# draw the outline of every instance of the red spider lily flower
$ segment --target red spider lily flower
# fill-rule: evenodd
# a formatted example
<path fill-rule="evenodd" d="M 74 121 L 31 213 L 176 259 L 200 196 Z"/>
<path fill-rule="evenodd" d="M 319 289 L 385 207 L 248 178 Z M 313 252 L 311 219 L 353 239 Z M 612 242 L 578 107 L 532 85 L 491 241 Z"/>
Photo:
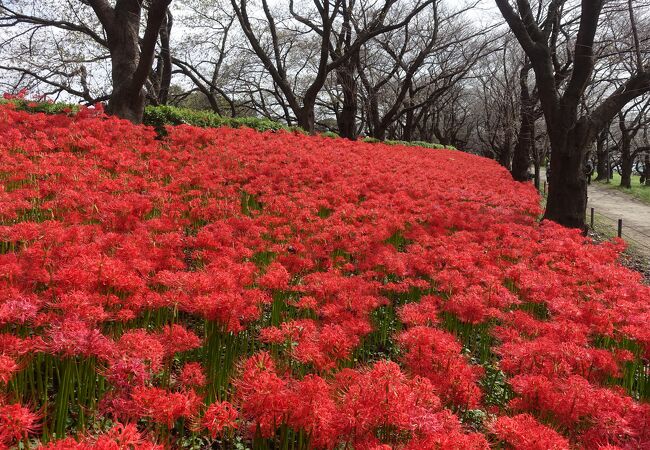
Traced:
<path fill-rule="evenodd" d="M 201 401 L 200 397 L 192 390 L 184 392 L 169 392 L 163 389 L 154 387 L 136 387 L 133 391 L 131 395 L 134 411 L 137 416 L 150 419 L 154 422 L 171 428 L 176 420 L 182 417 L 186 418 L 190 418 L 195 415 L 200 405 Z"/>
<path fill-rule="evenodd" d="M 17 403 L 10 404 L 0 404 L 0 442 L 8 446 L 21 440 L 27 438 L 30 434 L 34 434 L 39 427 L 39 416 L 31 411 L 27 408 Z"/>
<path fill-rule="evenodd" d="M 8 356 L 0 354 L 0 383 L 7 384 L 13 376 L 20 368 L 19 364 L 12 358 Z"/>
<path fill-rule="evenodd" d="M 281 264 L 273 262 L 275 263 L 270 264 L 265 273 L 265 274 L 258 279 L 258 284 L 262 287 L 275 290 L 287 290 L 290 276 L 286 269 Z"/>
<path fill-rule="evenodd" d="M 188 363 L 184 365 L 179 376 L 178 381 L 180 385 L 186 388 L 199 387 L 205 386 L 207 381 L 204 372 L 203 368 L 200 363 L 194 362 L 192 363 Z"/>
<path fill-rule="evenodd" d="M 237 429 L 237 424 L 238 412 L 229 402 L 223 401 L 225 402 L 216 402 L 209 405 L 201 421 L 202 425 L 209 431 L 212 438 L 215 438 L 222 435 L 223 431 L 228 428 L 231 429 Z"/>
<path fill-rule="evenodd" d="M 569 441 L 554 430 L 543 425 L 538 422 L 531 416 L 527 414 L 520 414 L 512 417 L 500 416 L 491 426 L 492 432 L 501 440 L 518 449 L 527 450 L 568 450 L 570 447 Z"/>
<path fill-rule="evenodd" d="M 405 351 L 403 358 L 405 365 L 413 374 L 425 377 L 431 381 L 436 393 L 446 402 L 459 407 L 474 409 L 479 406 L 482 394 L 478 382 L 483 373 L 481 366 L 471 366 L 460 353 L 462 348 L 453 335 L 436 329 L 425 327 L 414 327 L 399 335 L 398 341 Z"/>

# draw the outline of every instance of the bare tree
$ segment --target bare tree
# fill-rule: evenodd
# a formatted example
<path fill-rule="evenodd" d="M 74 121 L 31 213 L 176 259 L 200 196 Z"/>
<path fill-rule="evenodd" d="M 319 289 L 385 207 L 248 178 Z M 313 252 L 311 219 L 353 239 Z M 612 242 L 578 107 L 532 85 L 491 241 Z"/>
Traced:
<path fill-rule="evenodd" d="M 303 27 L 299 28 L 295 23 L 286 25 L 290 28 L 280 29 L 281 21 L 276 20 L 266 0 L 261 0 L 264 17 L 264 28 L 268 30 L 269 38 L 268 42 L 264 42 L 257 30 L 249 13 L 247 0 L 230 0 L 243 31 L 255 53 L 271 76 L 275 87 L 281 92 L 300 126 L 313 133 L 315 121 L 314 110 L 318 96 L 326 81 L 328 74 L 346 62 L 355 55 L 364 43 L 380 34 L 401 28 L 415 16 L 435 0 L 418 0 L 406 16 L 386 25 L 386 20 L 390 12 L 397 4 L 398 0 L 384 0 L 372 9 L 371 20 L 364 24 L 363 29 L 357 30 L 354 37 L 339 55 L 332 51 L 332 42 L 336 35 L 335 28 L 339 23 L 342 11 L 350 11 L 348 0 L 313 0 L 314 9 L 299 11 L 293 0 L 288 1 L 291 18 Z M 317 37 L 317 53 L 314 57 L 314 75 L 308 83 L 302 95 L 293 88 L 291 81 L 292 74 L 286 63 L 287 55 L 295 43 L 294 39 L 304 39 L 305 33 L 314 33 Z M 331 62 L 329 56 L 336 56 Z M 289 30 L 289 34 L 281 32 Z"/>
<path fill-rule="evenodd" d="M 159 34 L 162 25 L 167 17 L 167 10 L 171 0 L 151 0 L 148 4 L 144 29 L 141 36 L 141 25 L 144 7 L 144 2 L 137 0 L 118 0 L 113 6 L 106 0 L 79 0 L 79 4 L 66 0 L 65 4 L 55 3 L 55 9 L 46 8 L 43 2 L 30 1 L 0 4 L 0 27 L 10 27 L 17 32 L 10 39 L 35 33 L 48 28 L 77 34 L 107 50 L 110 57 L 111 67 L 110 71 L 111 89 L 108 112 L 137 123 L 142 121 L 145 99 L 145 85 L 151 73 Z M 48 73 L 45 65 L 37 69 L 19 65 L 4 65 L 0 68 L 18 72 L 22 75 L 40 81 L 88 100 L 95 100 L 86 86 L 87 74 L 82 67 L 72 72 L 65 71 L 65 63 L 54 73 Z M 52 80 L 78 75 L 82 89 L 75 89 L 70 85 Z M 84 13 L 85 4 L 94 12 L 96 21 L 89 21 L 93 14 Z M 56 38 L 56 34 L 43 34 L 44 44 L 50 38 Z M 56 48 L 57 42 L 50 42 Z"/>
<path fill-rule="evenodd" d="M 358 71 L 363 89 L 362 95 L 369 134 L 378 139 L 385 139 L 390 129 L 403 129 L 402 135 L 410 138 L 416 128 L 419 113 L 436 102 L 458 83 L 465 78 L 479 59 L 491 51 L 489 34 L 482 30 L 480 34 L 466 21 L 464 15 L 475 4 L 466 4 L 455 10 L 441 9 L 440 2 L 436 2 L 429 16 L 422 16 L 399 31 L 386 34 L 364 46 L 358 66 Z"/>
<path fill-rule="evenodd" d="M 648 125 L 650 125 L 650 99 L 646 98 L 641 98 L 624 109 L 617 114 L 617 139 L 615 150 L 619 152 L 620 159 L 621 175 L 620 187 L 631 188 L 631 180 L 635 162 L 650 146 L 647 140 L 647 132 L 644 140 L 638 139 L 640 131 L 647 130 Z"/>
<path fill-rule="evenodd" d="M 552 43 L 553 31 L 563 19 L 569 17 L 566 7 L 566 0 L 550 0 L 545 7 L 540 3 L 539 8 L 545 8 L 545 17 L 540 21 L 536 20 L 529 0 L 517 0 L 517 9 L 507 0 L 495 0 L 504 18 L 528 57 L 535 73 L 537 86 L 551 145 L 551 177 L 545 218 L 552 220 L 569 227 L 584 228 L 587 196 L 587 182 L 583 167 L 588 148 L 602 129 L 628 102 L 650 90 L 650 74 L 639 57 L 633 71 L 620 88 L 613 92 L 590 112 L 580 112 L 581 100 L 591 79 L 595 64 L 594 44 L 604 5 L 604 0 L 583 0 L 578 10 L 578 26 L 575 36 L 571 76 L 564 87 L 558 85 L 556 78 L 559 70 Z M 639 42 L 635 40 L 634 47 L 639 49 Z M 630 3 L 630 16 L 634 17 L 633 11 Z"/>

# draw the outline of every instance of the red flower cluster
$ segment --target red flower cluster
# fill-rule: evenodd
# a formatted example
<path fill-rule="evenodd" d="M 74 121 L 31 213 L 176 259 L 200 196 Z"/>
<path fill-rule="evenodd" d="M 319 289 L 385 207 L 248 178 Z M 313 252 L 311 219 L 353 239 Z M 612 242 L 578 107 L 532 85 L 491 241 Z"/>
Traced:
<path fill-rule="evenodd" d="M 100 110 L 83 109 L 76 115 L 27 114 L 6 102 L 0 110 L 0 446 L 11 447 L 47 442 L 42 448 L 153 449 L 198 445 L 233 446 L 242 439 L 259 448 L 451 449 L 520 448 L 647 448 L 650 444 L 650 326 L 650 287 L 616 261 L 623 243 L 594 244 L 576 232 L 539 220 L 539 198 L 530 185 L 516 183 L 496 163 L 462 152 L 364 143 L 284 132 L 260 133 L 247 129 L 200 129 L 188 126 L 170 127 L 164 139 L 151 129 L 104 116 Z"/>

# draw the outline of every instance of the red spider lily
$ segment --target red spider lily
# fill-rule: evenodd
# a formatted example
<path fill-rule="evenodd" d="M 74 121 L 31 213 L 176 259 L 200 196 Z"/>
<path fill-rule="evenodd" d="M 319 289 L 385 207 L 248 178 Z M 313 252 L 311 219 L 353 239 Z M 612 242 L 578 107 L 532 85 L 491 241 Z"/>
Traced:
<path fill-rule="evenodd" d="M 227 447 L 235 436 L 275 447 L 382 449 L 487 448 L 488 441 L 526 448 L 532 435 L 545 446 L 644 448 L 648 446 L 647 359 L 650 354 L 650 287 L 642 284 L 639 274 L 618 264 L 623 242 L 595 244 L 577 232 L 539 220 L 539 197 L 530 185 L 513 182 L 498 164 L 462 152 L 370 144 L 283 132 L 259 133 L 249 129 L 169 127 L 163 139 L 152 129 L 102 115 L 102 108 L 82 108 L 78 114 L 27 114 L 11 103 L 0 108 L 0 395 L 42 412 L 42 428 L 28 428 L 27 437 L 46 441 L 63 432 L 97 428 L 105 419 L 129 423 L 106 433 L 52 442 L 50 448 L 148 448 L 191 431 L 216 437 Z M 193 429 L 204 417 L 210 423 L 200 430 Z M 11 446 L 25 434 L 11 434 Z M 201 417 L 203 399 L 210 409 Z"/>
<path fill-rule="evenodd" d="M 19 364 L 12 358 L 8 356 L 0 354 L 0 383 L 7 384 L 13 376 L 20 368 Z"/>
<path fill-rule="evenodd" d="M 184 392 L 169 392 L 163 389 L 152 387 L 136 387 L 131 394 L 133 413 L 136 417 L 149 418 L 156 423 L 166 425 L 171 428 L 176 420 L 180 418 L 190 418 L 196 414 L 200 403 L 200 399 L 195 392 L 191 390 Z"/>
<path fill-rule="evenodd" d="M 5 403 L 0 401 L 0 443 L 9 446 L 35 433 L 39 427 L 39 416 L 31 411 L 27 408 L 17 403 Z"/>
<path fill-rule="evenodd" d="M 215 402 L 208 407 L 201 421 L 202 425 L 209 431 L 211 436 L 214 438 L 221 435 L 226 428 L 234 429 L 237 428 L 237 421 L 238 414 L 235 408 L 228 402 Z"/>
<path fill-rule="evenodd" d="M 568 440 L 552 429 L 542 425 L 531 416 L 527 414 L 522 414 L 511 417 L 503 416 L 498 418 L 491 426 L 492 431 L 499 437 L 499 439 L 518 449 L 527 450 L 568 450 L 570 445 Z"/>
<path fill-rule="evenodd" d="M 398 342 L 404 347 L 405 353 L 403 357 L 405 365 L 414 375 L 425 377 L 431 381 L 436 392 L 446 403 L 470 409 L 476 408 L 480 405 L 481 393 L 477 383 L 484 370 L 479 366 L 471 366 L 461 354 L 461 347 L 453 335 L 436 329 L 425 327 L 414 327 L 399 335 Z"/>
<path fill-rule="evenodd" d="M 195 363 L 188 363 L 184 365 L 179 376 L 178 380 L 181 385 L 186 388 L 190 388 L 203 387 L 207 382 L 206 376 L 205 376 L 203 368 L 200 363 L 193 362 Z"/>

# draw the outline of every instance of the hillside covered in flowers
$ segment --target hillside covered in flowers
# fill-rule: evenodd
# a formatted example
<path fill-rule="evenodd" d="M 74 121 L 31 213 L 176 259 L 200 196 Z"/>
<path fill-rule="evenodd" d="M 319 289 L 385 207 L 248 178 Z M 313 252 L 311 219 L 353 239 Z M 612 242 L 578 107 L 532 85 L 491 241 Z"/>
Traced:
<path fill-rule="evenodd" d="M 278 449 L 487 449 L 650 448 L 650 287 L 617 262 L 622 243 L 595 244 L 574 231 L 540 220 L 539 197 L 531 185 L 516 183 L 496 162 L 456 151 L 370 144 L 280 131 L 261 133 L 249 129 L 170 127 L 164 138 L 152 130 L 84 108 L 76 116 L 31 114 L 0 105 L 0 448 L 87 449 L 227 448 Z"/>

